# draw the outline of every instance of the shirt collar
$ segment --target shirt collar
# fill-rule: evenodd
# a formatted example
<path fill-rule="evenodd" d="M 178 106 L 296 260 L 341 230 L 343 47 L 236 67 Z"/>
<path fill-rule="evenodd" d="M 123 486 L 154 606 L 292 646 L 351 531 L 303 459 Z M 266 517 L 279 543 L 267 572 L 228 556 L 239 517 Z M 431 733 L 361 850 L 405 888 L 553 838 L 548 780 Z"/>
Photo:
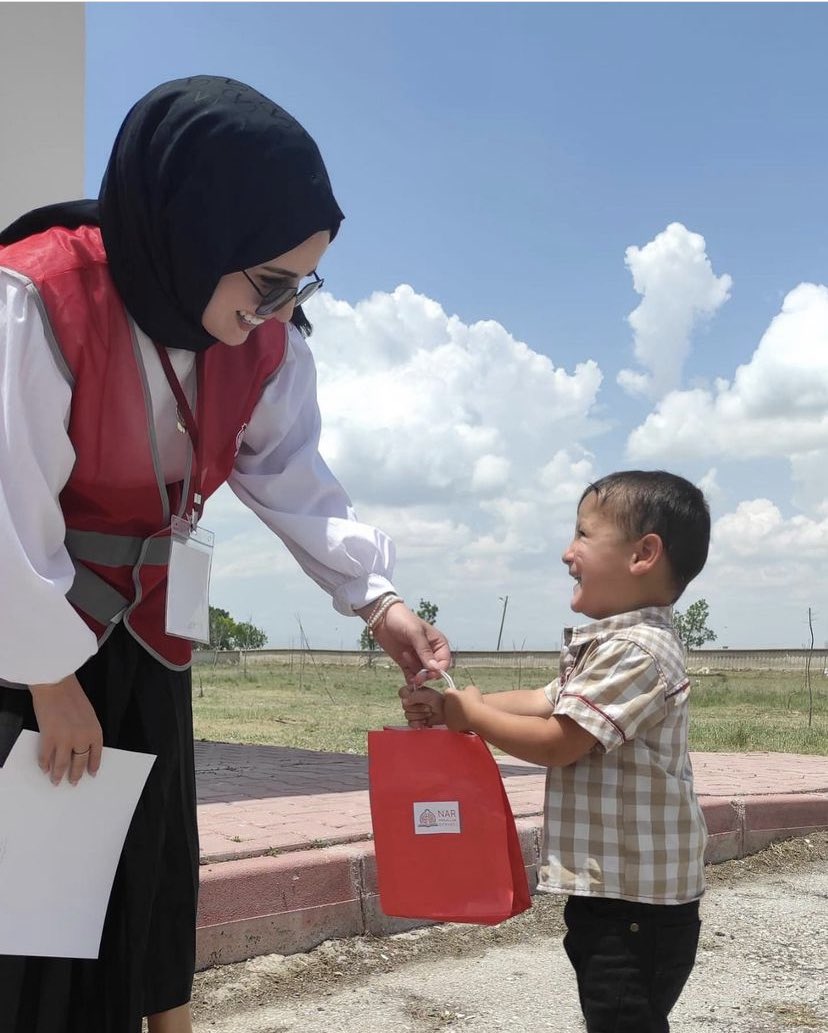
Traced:
<path fill-rule="evenodd" d="M 563 646 L 570 649 L 579 647 L 590 641 L 607 637 L 620 631 L 642 623 L 673 628 L 673 606 L 652 606 L 630 611 L 579 626 L 565 627 L 563 635 Z"/>

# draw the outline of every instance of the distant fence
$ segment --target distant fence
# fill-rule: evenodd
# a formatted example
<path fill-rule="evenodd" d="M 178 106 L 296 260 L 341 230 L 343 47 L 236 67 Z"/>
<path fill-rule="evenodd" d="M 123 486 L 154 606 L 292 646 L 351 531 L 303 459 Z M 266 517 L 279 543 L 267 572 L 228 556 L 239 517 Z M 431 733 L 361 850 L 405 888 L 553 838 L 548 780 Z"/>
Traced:
<path fill-rule="evenodd" d="M 291 665 L 306 663 L 311 655 L 317 664 L 338 666 L 366 664 L 370 654 L 376 663 L 392 663 L 382 651 L 369 654 L 359 651 L 315 649 L 311 651 L 294 649 L 264 649 L 244 651 L 228 650 L 199 650 L 194 652 L 195 665 L 226 666 L 262 663 Z M 768 671 L 804 670 L 809 653 L 808 649 L 691 650 L 688 659 L 688 669 L 694 673 L 729 671 Z M 459 668 L 495 667 L 533 669 L 557 669 L 560 654 L 556 651 L 456 651 L 454 655 L 455 666 Z M 828 672 L 828 649 L 815 649 L 811 654 L 811 668 L 814 674 Z"/>
<path fill-rule="evenodd" d="M 816 674 L 824 673 L 828 668 L 828 649 L 798 649 L 759 649 L 747 650 L 727 649 L 690 651 L 688 659 L 688 670 L 698 673 L 708 671 L 804 671 L 809 654 L 810 658 L 811 671 Z"/>
<path fill-rule="evenodd" d="M 371 653 L 360 651 L 314 649 L 309 650 L 295 648 L 291 649 L 264 649 L 244 651 L 232 650 L 194 650 L 193 661 L 195 665 L 233 665 L 261 663 L 291 665 L 307 662 L 312 654 L 314 662 L 320 665 L 347 666 L 367 665 L 369 658 L 376 664 L 392 664 L 391 660 L 382 650 Z M 455 651 L 453 655 L 455 667 L 492 667 L 538 669 L 557 668 L 560 652 L 499 651 Z"/>

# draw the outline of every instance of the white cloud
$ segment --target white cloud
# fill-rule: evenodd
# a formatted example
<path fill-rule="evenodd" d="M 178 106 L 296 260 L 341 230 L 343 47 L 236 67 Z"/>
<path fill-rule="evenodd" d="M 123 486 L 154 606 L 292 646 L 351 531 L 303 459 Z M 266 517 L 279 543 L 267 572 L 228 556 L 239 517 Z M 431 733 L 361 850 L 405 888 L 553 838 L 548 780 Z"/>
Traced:
<path fill-rule="evenodd" d="M 711 507 L 722 499 L 723 493 L 718 481 L 718 473 L 717 468 L 711 467 L 697 482 L 697 486 L 704 494 L 708 502 Z"/>
<path fill-rule="evenodd" d="M 828 464 L 828 288 L 804 283 L 789 292 L 749 360 L 737 368 L 731 379 L 718 378 L 711 388 L 671 392 L 628 438 L 627 451 L 631 458 L 648 462 L 714 458 L 717 463 L 699 481 L 715 510 L 723 499 L 720 483 L 725 483 L 736 462 L 761 459 L 789 461 L 794 489 L 792 498 L 786 481 L 771 466 L 758 489 L 762 497 L 745 500 L 714 522 L 709 564 L 687 594 L 706 596 L 721 640 L 734 646 L 801 646 L 806 640 L 808 607 L 815 607 L 817 638 L 825 643 L 828 612 L 824 585 L 828 584 L 828 491 L 825 474 Z M 801 511 L 785 516 L 785 509 L 793 505 Z"/>
<path fill-rule="evenodd" d="M 641 426 L 634 430 L 628 440 L 628 454 L 635 459 L 679 458 L 712 456 L 735 458 L 785 457 L 828 450 L 828 287 L 802 283 L 787 294 L 779 314 L 772 321 L 749 362 L 738 367 L 732 380 L 718 379 L 712 388 L 670 392 Z"/>
<path fill-rule="evenodd" d="M 732 629 L 723 639 L 739 646 L 801 646 L 807 643 L 807 610 L 812 609 L 815 631 L 820 645 L 826 642 L 828 611 L 824 586 L 828 580 L 828 514 L 815 519 L 799 514 L 785 517 L 777 505 L 766 497 L 740 502 L 735 510 L 715 521 L 712 534 L 710 556 L 707 568 L 693 587 L 710 601 L 711 613 Z"/>
<path fill-rule="evenodd" d="M 595 475 L 592 456 L 582 445 L 605 429 L 593 414 L 603 374 L 592 359 L 566 369 L 514 338 L 494 321 L 466 324 L 405 284 L 389 294 L 378 293 L 353 306 L 321 293 L 308 308 L 315 329 L 310 344 L 316 361 L 323 430 L 320 450 L 354 501 L 360 519 L 385 529 L 396 541 L 398 560 L 394 583 L 415 605 L 422 596 L 440 605 L 440 623 L 469 646 L 486 644 L 479 631 L 487 605 L 510 593 L 509 623 L 519 638 L 554 647 L 567 612 L 566 594 L 558 593 L 559 616 L 540 610 L 537 603 L 557 582 L 567 585 L 559 556 L 572 531 L 577 497 Z M 301 606 L 307 635 L 319 646 L 338 634 L 358 640 L 358 625 L 336 615 L 333 621 L 352 625 L 345 631 L 331 626 L 331 612 L 316 588 L 316 599 L 287 551 L 224 489 L 209 506 L 207 525 L 217 532 L 214 595 L 216 605 L 253 611 L 274 640 L 295 623 L 284 615 Z"/>
<path fill-rule="evenodd" d="M 391 294 L 377 294 L 353 307 L 322 294 L 311 313 L 315 329 L 311 343 L 318 366 L 320 407 L 323 413 L 322 453 L 353 495 L 369 502 L 411 505 L 500 496 L 538 482 L 539 471 L 561 449 L 575 445 L 602 429 L 592 414 L 603 374 L 593 360 L 577 364 L 571 373 L 514 338 L 499 324 L 490 320 L 469 325 L 443 311 L 437 303 L 402 285 Z"/>
<path fill-rule="evenodd" d="M 494 648 L 505 595 L 509 596 L 503 647 L 555 648 L 563 625 L 574 620 L 569 607 L 571 583 L 559 558 L 572 533 L 577 499 L 604 466 L 604 452 L 613 445 L 596 416 L 602 373 L 593 361 L 558 366 L 492 322 L 466 324 L 406 286 L 352 306 L 322 294 L 312 310 L 325 455 L 352 497 L 360 518 L 389 532 L 397 544 L 396 586 L 415 607 L 422 597 L 439 605 L 438 622 L 458 648 Z M 678 606 L 706 597 L 720 642 L 734 646 L 800 644 L 809 605 L 828 622 L 828 598 L 820 592 L 828 580 L 828 435 L 819 436 L 828 406 L 828 289 L 805 284 L 791 292 L 748 363 L 710 388 L 669 394 L 629 441 L 637 459 L 663 458 L 672 469 L 678 456 L 714 458 L 697 479 L 715 511 L 747 481 L 732 478 L 733 462 L 745 456 L 788 455 L 798 496 L 808 497 L 808 515 L 792 515 L 782 485 L 765 483 L 715 522 L 709 563 Z M 282 545 L 224 488 L 208 505 L 205 524 L 217 533 L 212 602 L 265 628 L 273 645 L 298 644 L 299 618 L 313 647 L 356 648 L 361 624 L 334 613 L 326 596 L 300 570 Z M 817 618 L 818 639 L 827 637 Z"/>
<path fill-rule="evenodd" d="M 706 598 L 710 607 L 710 625 L 718 634 L 718 643 L 738 648 L 801 647 L 808 643 L 808 609 L 812 609 L 814 628 L 818 646 L 828 644 L 828 603 L 825 586 L 828 581 L 828 506 L 816 519 L 800 514 L 785 515 L 779 505 L 767 497 L 744 500 L 713 523 L 709 559 L 704 571 L 691 585 L 677 605 L 682 611 L 696 598 Z"/>
<path fill-rule="evenodd" d="M 511 467 L 509 460 L 502 456 L 485 454 L 475 461 L 472 479 L 472 489 L 488 494 L 499 489 L 506 487 Z"/>
<path fill-rule="evenodd" d="M 780 563 L 790 569 L 798 562 L 828 562 L 828 517 L 818 520 L 799 514 L 785 519 L 777 505 L 766 497 L 740 502 L 735 511 L 724 516 L 714 523 L 713 544 L 727 556 L 751 559 L 750 574 L 755 574 L 757 564 L 773 565 Z"/>
<path fill-rule="evenodd" d="M 634 288 L 643 300 L 627 319 L 634 332 L 634 353 L 643 371 L 621 370 L 617 382 L 630 394 L 659 398 L 679 385 L 683 366 L 689 350 L 692 332 L 700 321 L 713 315 L 729 298 L 732 281 L 727 274 L 716 278 L 706 251 L 705 239 L 675 221 L 642 248 L 631 246 L 626 249 L 625 262 L 632 274 Z"/>
<path fill-rule="evenodd" d="M 828 483 L 825 476 L 828 469 L 828 449 L 815 449 L 810 451 L 792 454 L 790 458 L 790 469 L 793 491 L 791 502 L 802 511 L 813 513 L 825 512 L 828 505 L 826 498 Z"/>

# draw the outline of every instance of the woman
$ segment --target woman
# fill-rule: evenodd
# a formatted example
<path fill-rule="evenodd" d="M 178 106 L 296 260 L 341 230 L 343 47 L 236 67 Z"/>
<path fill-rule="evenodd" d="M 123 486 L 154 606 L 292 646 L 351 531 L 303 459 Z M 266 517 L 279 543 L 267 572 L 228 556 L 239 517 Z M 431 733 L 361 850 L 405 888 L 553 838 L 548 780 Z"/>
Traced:
<path fill-rule="evenodd" d="M 137 1033 L 146 1014 L 151 1033 L 189 1033 L 198 867 L 187 615 L 167 611 L 168 585 L 180 585 L 179 546 L 191 557 L 204 500 L 224 482 L 285 542 L 306 573 L 331 594 L 336 610 L 368 619 L 375 637 L 411 681 L 420 667 L 445 668 L 451 659 L 445 637 L 410 611 L 392 590 L 393 545 L 381 531 L 357 522 L 347 497 L 318 454 L 319 423 L 313 362 L 303 336 L 311 329 L 298 305 L 322 285 L 316 271 L 343 218 L 316 145 L 292 116 L 252 89 L 232 80 L 203 76 L 162 84 L 135 105 L 118 133 L 98 201 L 53 206 L 27 214 L 0 236 L 0 579 L 8 604 L 0 624 L 0 727 L 39 729 L 41 768 L 57 783 L 97 772 L 104 744 L 158 755 L 128 834 L 110 900 L 98 961 L 0 957 L 0 1033 Z M 206 604 L 206 585 L 189 580 L 183 588 Z"/>

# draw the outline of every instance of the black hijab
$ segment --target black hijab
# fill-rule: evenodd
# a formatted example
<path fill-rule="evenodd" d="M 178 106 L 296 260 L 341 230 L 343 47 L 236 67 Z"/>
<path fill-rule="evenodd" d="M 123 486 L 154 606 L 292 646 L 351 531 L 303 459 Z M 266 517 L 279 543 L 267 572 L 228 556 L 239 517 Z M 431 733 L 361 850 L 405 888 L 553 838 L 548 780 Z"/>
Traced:
<path fill-rule="evenodd" d="M 333 240 L 344 217 L 336 202 L 322 158 L 313 139 L 291 115 L 252 88 L 229 78 L 199 76 L 160 85 L 132 107 L 117 136 L 101 187 L 99 202 L 80 201 L 38 209 L 25 215 L 0 235 L 2 245 L 53 226 L 100 225 L 111 274 L 128 311 L 147 335 L 165 346 L 200 352 L 215 342 L 200 323 L 203 312 L 221 276 L 261 264 L 292 249 L 318 231 L 327 230 Z"/>

